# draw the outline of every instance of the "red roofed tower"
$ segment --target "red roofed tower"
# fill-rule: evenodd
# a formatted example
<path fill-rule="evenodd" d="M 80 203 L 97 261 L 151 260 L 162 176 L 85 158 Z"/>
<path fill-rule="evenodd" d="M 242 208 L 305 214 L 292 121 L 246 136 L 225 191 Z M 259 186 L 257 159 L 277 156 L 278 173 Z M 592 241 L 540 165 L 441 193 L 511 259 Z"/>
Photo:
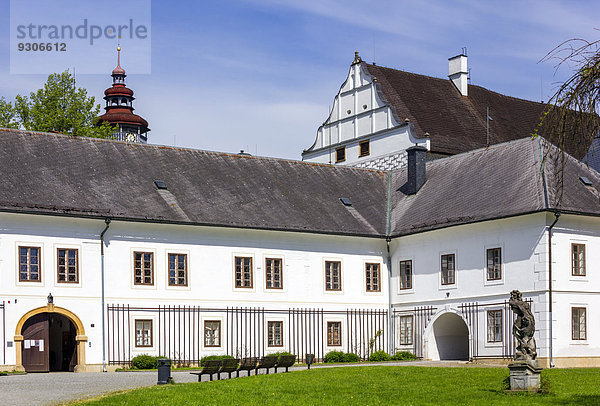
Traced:
<path fill-rule="evenodd" d="M 147 134 L 150 130 L 148 127 L 148 122 L 140 116 L 133 113 L 133 96 L 134 92 L 125 86 L 125 79 L 126 75 L 125 71 L 120 65 L 120 54 L 121 48 L 117 46 L 118 56 L 118 60 L 117 67 L 112 71 L 113 83 L 112 87 L 106 89 L 104 98 L 106 102 L 105 113 L 99 117 L 99 123 L 105 122 L 119 126 L 114 138 L 123 141 L 147 143 Z"/>

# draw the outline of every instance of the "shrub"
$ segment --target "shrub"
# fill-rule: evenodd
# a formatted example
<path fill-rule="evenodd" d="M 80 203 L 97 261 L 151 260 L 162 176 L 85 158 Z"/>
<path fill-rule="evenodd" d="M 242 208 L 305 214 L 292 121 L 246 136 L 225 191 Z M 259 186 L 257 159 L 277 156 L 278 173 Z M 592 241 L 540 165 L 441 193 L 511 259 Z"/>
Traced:
<path fill-rule="evenodd" d="M 380 350 L 381 351 L 376 351 L 372 353 L 369 357 L 369 361 L 387 361 L 391 360 L 391 356 L 389 354 L 384 351 Z"/>
<path fill-rule="evenodd" d="M 231 359 L 235 357 L 228 355 L 209 355 L 211 356 L 206 356 L 201 358 L 200 363 L 201 366 L 204 366 L 205 361 L 210 360 L 216 360 Z"/>
<path fill-rule="evenodd" d="M 343 351 L 332 351 L 327 353 L 324 357 L 324 362 L 327 363 L 335 363 L 344 362 L 344 355 L 345 355 Z"/>
<path fill-rule="evenodd" d="M 267 355 L 272 356 L 276 356 L 278 357 L 277 362 L 279 362 L 279 357 L 282 355 L 293 355 L 289 352 L 285 351 L 281 351 L 273 353 Z"/>
<path fill-rule="evenodd" d="M 158 357 L 147 355 L 149 354 L 142 354 L 134 357 L 131 362 L 132 368 L 139 369 L 152 369 L 157 368 L 157 361 Z"/>
<path fill-rule="evenodd" d="M 417 358 L 409 351 L 399 351 L 401 352 L 397 352 L 390 358 L 393 360 L 401 361 L 406 360 L 416 360 Z"/>
<path fill-rule="evenodd" d="M 357 354 L 349 352 L 343 355 L 343 362 L 360 362 L 360 358 Z"/>

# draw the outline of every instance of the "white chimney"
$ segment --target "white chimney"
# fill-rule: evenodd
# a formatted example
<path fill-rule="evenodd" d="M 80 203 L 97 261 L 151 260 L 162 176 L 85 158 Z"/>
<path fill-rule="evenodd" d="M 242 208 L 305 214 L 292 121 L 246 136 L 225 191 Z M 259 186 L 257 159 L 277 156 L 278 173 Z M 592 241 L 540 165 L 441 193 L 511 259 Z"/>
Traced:
<path fill-rule="evenodd" d="M 449 78 L 463 96 L 468 96 L 468 79 L 467 58 L 466 54 L 462 52 L 462 54 L 449 58 Z"/>

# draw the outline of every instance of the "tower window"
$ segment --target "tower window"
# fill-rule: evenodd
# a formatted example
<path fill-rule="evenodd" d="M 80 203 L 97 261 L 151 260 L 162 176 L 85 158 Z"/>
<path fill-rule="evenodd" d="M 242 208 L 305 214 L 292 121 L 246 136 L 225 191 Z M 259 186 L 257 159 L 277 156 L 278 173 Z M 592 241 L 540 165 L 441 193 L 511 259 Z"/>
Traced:
<path fill-rule="evenodd" d="M 359 157 L 364 157 L 370 155 L 370 141 L 368 140 L 366 140 L 359 143 Z"/>
<path fill-rule="evenodd" d="M 336 151 L 336 163 L 343 162 L 345 161 L 345 147 L 338 147 L 340 148 L 336 148 L 335 153 Z"/>

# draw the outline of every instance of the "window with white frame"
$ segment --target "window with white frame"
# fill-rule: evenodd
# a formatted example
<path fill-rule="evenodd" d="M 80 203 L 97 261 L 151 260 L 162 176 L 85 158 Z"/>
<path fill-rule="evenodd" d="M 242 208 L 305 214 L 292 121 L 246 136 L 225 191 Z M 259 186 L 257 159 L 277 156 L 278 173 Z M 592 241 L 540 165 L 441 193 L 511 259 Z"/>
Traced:
<path fill-rule="evenodd" d="M 187 254 L 179 254 L 171 253 L 168 255 L 169 259 L 169 286 L 187 286 Z"/>
<path fill-rule="evenodd" d="M 235 288 L 253 288 L 253 282 L 252 257 L 239 257 L 235 256 Z"/>
<path fill-rule="evenodd" d="M 487 342 L 493 343 L 502 341 L 502 333 L 503 335 L 502 326 L 502 310 L 491 310 L 487 312 Z"/>
<path fill-rule="evenodd" d="M 326 290 L 333 291 L 341 291 L 341 261 L 325 261 L 325 268 Z"/>
<path fill-rule="evenodd" d="M 405 290 L 412 289 L 412 277 L 413 273 L 412 266 L 412 260 L 406 260 L 404 261 L 400 261 L 400 289 Z"/>
<path fill-rule="evenodd" d="M 574 243 L 571 245 L 572 249 L 572 276 L 586 276 L 585 253 L 585 244 Z"/>
<path fill-rule="evenodd" d="M 327 322 L 327 342 L 328 346 L 341 346 L 341 322 L 337 321 Z"/>
<path fill-rule="evenodd" d="M 268 347 L 279 347 L 283 346 L 283 321 L 268 321 Z"/>
<path fill-rule="evenodd" d="M 134 252 L 134 285 L 153 285 L 153 278 L 154 272 L 153 267 L 154 261 L 152 252 Z"/>
<path fill-rule="evenodd" d="M 217 320 L 204 320 L 204 347 L 220 347 L 221 343 L 221 336 L 220 332 L 221 328 L 221 321 Z"/>
<path fill-rule="evenodd" d="M 381 290 L 380 285 L 380 264 L 376 263 L 366 263 L 365 266 L 366 287 L 366 291 L 371 292 L 378 292 Z"/>
<path fill-rule="evenodd" d="M 265 258 L 265 271 L 266 289 L 282 289 L 282 258 Z"/>
<path fill-rule="evenodd" d="M 59 283 L 78 283 L 78 249 L 67 249 L 59 248 L 57 251 L 57 274 Z"/>
<path fill-rule="evenodd" d="M 441 256 L 441 285 L 451 285 L 455 283 L 455 254 L 447 254 Z"/>
<path fill-rule="evenodd" d="M 586 314 L 586 307 L 572 307 L 572 340 L 587 340 Z"/>
<path fill-rule="evenodd" d="M 501 248 L 492 248 L 487 250 L 487 280 L 489 281 L 498 280 L 502 280 L 501 257 Z"/>
<path fill-rule="evenodd" d="M 38 247 L 29 247 L 19 246 L 19 281 L 22 282 L 26 281 L 29 282 L 41 282 L 41 270 L 40 266 L 41 262 L 40 253 L 41 249 Z"/>
<path fill-rule="evenodd" d="M 136 342 L 136 347 L 152 347 L 152 320 L 145 319 L 147 320 L 135 320 Z"/>
<path fill-rule="evenodd" d="M 412 345 L 413 341 L 413 315 L 401 315 L 400 318 L 400 345 Z"/>

